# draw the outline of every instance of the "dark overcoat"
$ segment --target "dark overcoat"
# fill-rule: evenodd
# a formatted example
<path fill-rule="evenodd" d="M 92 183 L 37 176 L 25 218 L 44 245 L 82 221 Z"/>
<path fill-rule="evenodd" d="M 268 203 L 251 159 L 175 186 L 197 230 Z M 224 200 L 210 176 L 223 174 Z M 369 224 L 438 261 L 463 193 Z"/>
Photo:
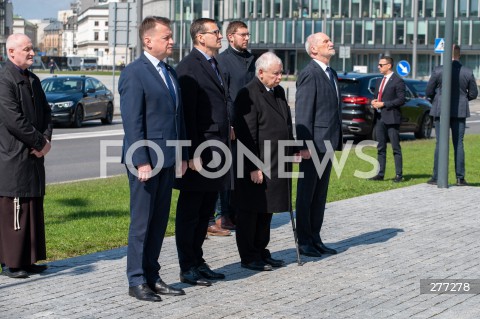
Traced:
<path fill-rule="evenodd" d="M 32 149 L 41 151 L 46 143 L 46 139 L 51 140 L 52 131 L 51 110 L 47 101 L 39 79 L 36 75 L 28 71 L 28 77 L 20 73 L 20 70 L 9 59 L 0 71 L 0 196 L 13 197 L 42 197 L 45 193 L 45 180 L 44 157 L 38 158 L 30 153 Z"/>
<path fill-rule="evenodd" d="M 224 79 L 220 80 L 211 65 L 200 51 L 195 48 L 176 67 L 183 102 L 186 133 L 187 139 L 191 141 L 191 146 L 189 150 L 189 159 L 193 159 L 195 152 L 202 143 L 209 141 L 222 144 L 229 150 L 230 144 L 230 117 L 227 105 L 227 89 Z M 188 191 L 221 191 L 229 189 L 232 175 L 231 169 L 215 178 L 208 178 L 188 168 L 185 175 L 175 180 L 175 188 Z M 211 173 L 221 170 L 225 163 L 225 153 L 217 147 L 207 147 L 201 154 L 204 169 Z M 219 73 L 223 74 L 219 65 Z"/>
<path fill-rule="evenodd" d="M 265 171 L 263 184 L 256 184 L 251 181 L 250 172 L 261 168 L 248 159 L 244 159 L 243 178 L 241 172 L 237 172 L 233 200 L 236 207 L 241 211 L 248 211 L 260 213 L 285 212 L 291 210 L 291 178 L 279 178 L 279 151 L 289 156 L 293 154 L 295 147 L 286 147 L 282 151 L 279 146 L 279 141 L 293 140 L 291 112 L 286 100 L 284 89 L 280 86 L 274 87 L 274 93 L 268 92 L 260 80 L 256 76 L 246 87 L 240 90 L 235 101 L 236 119 L 235 127 L 237 140 L 237 153 L 241 152 L 240 142 L 259 159 L 264 163 L 266 157 L 271 156 L 270 176 L 266 176 Z M 283 171 L 291 172 L 291 163 L 284 163 Z M 270 153 L 266 152 L 265 144 L 268 140 L 271 146 Z"/>

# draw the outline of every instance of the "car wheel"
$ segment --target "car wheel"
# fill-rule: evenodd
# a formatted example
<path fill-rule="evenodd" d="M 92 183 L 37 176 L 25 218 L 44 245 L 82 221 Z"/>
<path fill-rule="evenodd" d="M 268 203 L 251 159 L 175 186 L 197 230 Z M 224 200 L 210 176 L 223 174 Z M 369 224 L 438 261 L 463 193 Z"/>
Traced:
<path fill-rule="evenodd" d="M 429 113 L 427 113 L 423 116 L 422 121 L 419 130 L 415 133 L 415 137 L 419 139 L 426 139 L 431 138 L 432 129 L 433 123 Z"/>
<path fill-rule="evenodd" d="M 107 108 L 105 118 L 102 118 L 101 120 L 102 124 L 109 125 L 107 124 L 112 124 L 113 120 L 113 106 L 110 102 L 107 106 Z"/>
<path fill-rule="evenodd" d="M 75 111 L 74 116 L 72 123 L 72 127 L 77 128 L 81 127 L 84 117 L 84 111 L 82 105 L 78 105 Z"/>

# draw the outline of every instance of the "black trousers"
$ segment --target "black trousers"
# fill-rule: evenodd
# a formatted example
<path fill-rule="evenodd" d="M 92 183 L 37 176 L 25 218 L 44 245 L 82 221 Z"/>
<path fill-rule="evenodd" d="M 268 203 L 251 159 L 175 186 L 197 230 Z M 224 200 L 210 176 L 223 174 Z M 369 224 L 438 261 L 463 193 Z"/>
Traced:
<path fill-rule="evenodd" d="M 204 263 L 202 246 L 206 236 L 210 217 L 214 214 L 216 201 L 218 196 L 218 192 L 208 192 L 188 191 L 180 190 L 177 206 L 175 230 L 176 243 L 181 272 L 187 271 L 193 267 L 197 267 Z"/>
<path fill-rule="evenodd" d="M 127 276 L 130 288 L 145 283 L 155 283 L 159 276 L 160 265 L 158 261 L 169 217 L 172 190 L 174 178 L 174 166 L 168 168 L 164 168 L 157 174 L 145 182 L 140 182 L 137 177 L 127 170 L 129 180 L 130 192 L 130 222 L 127 253 Z"/>
<path fill-rule="evenodd" d="M 399 130 L 400 124 L 385 124 L 380 117 L 377 121 L 375 129 L 376 129 L 376 137 L 378 142 L 377 149 L 377 158 L 379 162 L 380 168 L 378 175 L 385 176 L 386 160 L 387 140 L 389 139 L 392 146 L 394 158 L 396 175 L 403 176 L 402 161 L 402 155 L 400 143 Z"/>
<path fill-rule="evenodd" d="M 298 179 L 297 186 L 296 214 L 298 241 L 299 245 L 313 245 L 321 242 L 320 232 L 323 222 L 330 176 L 331 173 L 332 163 L 330 159 L 320 177 L 316 169 L 312 159 L 308 160 L 302 160 L 299 167 L 300 172 L 304 172 L 304 177 Z M 326 154 L 318 153 L 319 159 L 321 162 Z"/>
<path fill-rule="evenodd" d="M 241 260 L 241 262 L 245 264 L 271 257 L 270 252 L 266 247 L 267 247 L 270 240 L 270 226 L 273 213 L 259 213 L 248 211 L 239 211 L 236 215 L 236 240 Z"/>

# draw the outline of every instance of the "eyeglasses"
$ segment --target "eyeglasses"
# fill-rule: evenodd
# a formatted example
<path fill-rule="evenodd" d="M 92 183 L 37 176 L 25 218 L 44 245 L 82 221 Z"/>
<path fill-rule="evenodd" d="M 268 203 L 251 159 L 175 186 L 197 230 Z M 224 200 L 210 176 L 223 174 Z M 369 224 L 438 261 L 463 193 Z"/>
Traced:
<path fill-rule="evenodd" d="M 243 38 L 250 37 L 250 33 L 233 33 L 236 34 Z"/>
<path fill-rule="evenodd" d="M 378 66 L 381 67 L 382 67 L 389 64 L 390 63 L 380 64 L 379 62 Z"/>
<path fill-rule="evenodd" d="M 218 28 L 217 30 L 211 31 L 206 31 L 201 33 L 201 34 L 205 34 L 207 33 L 215 35 L 217 38 L 220 34 L 220 30 Z"/>

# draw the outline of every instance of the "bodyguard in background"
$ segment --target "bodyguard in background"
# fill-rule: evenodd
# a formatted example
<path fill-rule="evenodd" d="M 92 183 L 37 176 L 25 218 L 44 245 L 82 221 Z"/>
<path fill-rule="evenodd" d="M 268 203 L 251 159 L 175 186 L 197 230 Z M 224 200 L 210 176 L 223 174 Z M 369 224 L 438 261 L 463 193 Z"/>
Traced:
<path fill-rule="evenodd" d="M 375 126 L 377 143 L 377 158 L 379 162 L 380 169 L 377 175 L 371 178 L 371 180 L 383 180 L 385 175 L 387 142 L 389 139 L 392 146 L 394 158 L 396 175 L 393 182 L 401 182 L 403 178 L 403 166 L 399 132 L 401 120 L 401 113 L 400 108 L 405 102 L 405 84 L 403 80 L 392 71 L 394 63 L 393 59 L 388 56 L 382 56 L 379 61 L 378 68 L 383 77 L 377 80 L 375 89 L 374 98 L 371 103 L 372 106 L 375 110 L 376 125 Z"/>
<path fill-rule="evenodd" d="M 7 38 L 6 45 L 8 59 L 0 71 L 0 262 L 2 266 L 2 273 L 12 278 L 27 278 L 29 273 L 40 273 L 47 269 L 47 265 L 36 265 L 36 261 L 46 259 L 46 249 L 43 200 L 45 193 L 45 174 L 44 159 L 51 148 L 50 144 L 52 133 L 51 110 L 41 86 L 39 78 L 27 69 L 33 64 L 34 51 L 32 43 L 29 37 L 23 34 L 12 34 Z"/>
<path fill-rule="evenodd" d="M 242 267 L 259 271 L 270 270 L 274 267 L 280 267 L 284 265 L 284 261 L 272 258 L 270 251 L 266 248 L 270 239 L 270 225 L 273 212 L 285 212 L 291 210 L 291 179 L 279 176 L 279 172 L 291 172 L 291 163 L 285 163 L 279 160 L 279 153 L 289 156 L 293 155 L 293 147 L 286 147 L 282 150 L 279 141 L 293 141 L 292 121 L 289 107 L 287 103 L 284 90 L 279 84 L 282 78 L 283 66 L 281 61 L 274 53 L 268 52 L 260 56 L 256 62 L 256 77 L 244 88 L 240 90 L 235 101 L 235 127 L 237 140 L 244 145 L 264 163 L 266 158 L 270 158 L 270 171 L 268 175 L 258 166 L 245 158 L 242 176 L 237 176 L 233 193 L 234 205 L 237 209 L 237 220 L 236 239 Z M 270 148 L 265 148 L 266 142 L 270 144 Z"/>
<path fill-rule="evenodd" d="M 469 102 L 477 98 L 478 91 L 475 79 L 472 70 L 464 66 L 460 62 L 460 48 L 456 43 L 453 47 L 450 110 L 450 126 L 454 151 L 456 182 L 457 186 L 467 186 L 468 184 L 465 178 L 465 163 L 464 146 L 463 142 L 465 131 L 466 118 L 470 117 Z M 434 121 L 436 134 L 436 144 L 434 156 L 434 164 L 432 177 L 427 183 L 433 185 L 437 185 L 438 163 L 438 149 L 440 126 L 442 83 L 442 79 L 443 65 L 435 68 L 428 82 L 426 90 L 426 95 L 432 102 L 432 109 L 430 115 L 434 117 Z"/>
<path fill-rule="evenodd" d="M 218 172 L 225 163 L 226 159 L 224 152 L 216 146 L 207 146 L 200 155 L 194 153 L 203 142 L 212 141 L 223 144 L 227 149 L 230 145 L 230 135 L 231 125 L 229 119 L 227 100 L 228 94 L 225 81 L 222 76 L 222 71 L 215 58 L 221 46 L 222 35 L 215 21 L 207 18 L 201 18 L 194 21 L 190 28 L 190 33 L 194 46 L 191 52 L 178 64 L 177 68 L 184 106 L 187 137 L 191 142 L 188 155 L 189 161 L 187 172 L 183 177 L 176 180 L 175 187 L 180 190 L 177 206 L 176 223 L 176 241 L 180 267 L 180 281 L 188 284 L 209 286 L 213 283 L 209 279 L 222 279 L 226 277 L 222 274 L 212 271 L 203 257 L 202 246 L 206 236 L 209 219 L 214 213 L 218 192 L 230 189 L 231 176 L 229 172 L 222 174 Z M 212 178 L 207 178 L 200 173 L 201 169 L 218 176 Z M 214 154 L 220 154 L 218 163 Z M 210 169 L 211 163 L 214 167 Z"/>
<path fill-rule="evenodd" d="M 313 141 L 315 149 L 308 149 L 304 142 L 300 152 L 302 159 L 299 168 L 304 176 L 298 179 L 297 188 L 296 214 L 299 249 L 301 254 L 314 257 L 321 257 L 321 253 L 330 254 L 336 254 L 335 250 L 324 245 L 320 236 L 323 221 L 332 163 L 329 159 L 324 171 L 319 175 L 312 159 L 312 151 L 318 156 L 320 162 L 326 157 L 334 156 L 333 152 L 328 154 L 325 143 L 329 142 L 334 150 L 341 150 L 343 145 L 340 96 L 336 72 L 329 67 L 330 60 L 335 54 L 334 44 L 326 34 L 320 32 L 310 35 L 307 39 L 305 47 L 312 60 L 298 76 L 295 109 L 295 120 L 297 140 L 304 141 Z"/>
<path fill-rule="evenodd" d="M 184 295 L 184 290 L 174 288 L 163 282 L 159 275 L 160 265 L 158 261 L 169 217 L 172 190 L 175 174 L 175 147 L 165 145 L 167 141 L 185 140 L 185 133 L 180 90 L 174 69 L 162 61 L 171 54 L 174 42 L 168 18 L 150 16 L 144 19 L 139 29 L 139 34 L 144 50 L 143 54 L 122 71 L 119 82 L 120 103 L 123 125 L 125 133 L 122 158 L 122 163 L 126 163 L 130 189 L 130 224 L 127 253 L 127 274 L 129 286 L 129 295 L 145 301 L 162 301 L 158 294 L 171 295 Z M 162 150 L 164 161 L 159 172 L 153 172 L 153 168 L 160 164 L 155 149 L 145 145 L 145 141 Z M 180 174 L 185 173 L 187 155 L 185 150 Z M 127 153 L 131 147 L 138 147 L 132 156 Z M 133 163 L 128 163 L 130 155 Z M 139 172 L 136 177 L 134 171 Z"/>

